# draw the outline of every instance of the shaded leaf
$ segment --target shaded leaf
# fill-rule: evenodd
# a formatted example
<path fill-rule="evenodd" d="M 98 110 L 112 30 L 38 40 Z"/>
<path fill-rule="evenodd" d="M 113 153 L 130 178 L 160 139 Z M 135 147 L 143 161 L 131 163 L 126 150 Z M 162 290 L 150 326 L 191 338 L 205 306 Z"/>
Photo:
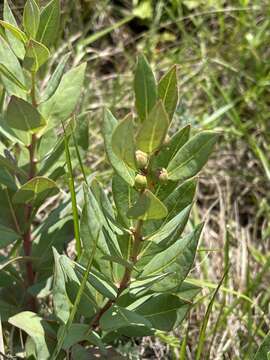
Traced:
<path fill-rule="evenodd" d="M 40 105 L 40 111 L 45 118 L 47 119 L 48 123 L 48 129 L 56 126 L 61 124 L 61 121 L 65 121 L 72 113 L 74 111 L 80 96 L 83 85 L 86 66 L 86 62 L 69 71 L 63 76 L 58 87 L 53 96 L 51 96 L 49 100 L 45 102 Z"/>
<path fill-rule="evenodd" d="M 26 52 L 23 64 L 25 68 L 32 72 L 37 72 L 42 65 L 47 62 L 50 57 L 50 52 L 47 47 L 40 43 L 32 39 L 30 39 L 26 47 Z"/>
<path fill-rule="evenodd" d="M 1 321 L 5 321 L 4 322 L 8 321 L 8 318 L 14 315 L 18 312 L 18 307 L 15 305 L 9 303 L 5 301 L 0 299 L 0 313 Z M 3 274 L 4 273 L 1 273 L 1 277 L 4 277 Z M 10 286 L 10 284 L 6 286 Z"/>
<path fill-rule="evenodd" d="M 23 20 L 23 24 L 25 31 L 28 35 L 30 37 L 34 39 L 38 30 L 40 19 L 40 11 L 38 6 L 35 0 L 27 0 L 25 6 L 24 5 Z"/>
<path fill-rule="evenodd" d="M 62 57 L 57 66 L 55 70 L 51 76 L 48 82 L 45 90 L 42 96 L 42 102 L 48 101 L 50 97 L 54 94 L 57 89 L 59 85 L 65 70 L 65 67 L 67 63 L 71 53 L 68 53 Z"/>
<path fill-rule="evenodd" d="M 212 151 L 215 144 L 218 138 L 218 134 L 210 131 L 203 131 L 194 136 L 182 147 L 179 150 L 174 157 L 170 162 L 167 169 L 168 171 L 168 175 L 170 180 L 184 180 L 196 175 L 200 171 L 207 161 L 209 156 Z"/>
<path fill-rule="evenodd" d="M 50 359 L 50 355 L 46 340 L 45 323 L 41 317 L 34 313 L 30 311 L 24 311 L 13 316 L 9 318 L 8 322 L 18 328 L 24 331 L 32 338 L 34 342 L 36 347 L 36 351 L 39 359 Z"/>
<path fill-rule="evenodd" d="M 23 43 L 18 38 L 14 36 L 14 34 L 6 29 L 5 33 L 6 33 L 7 38 L 11 48 L 15 54 L 19 59 L 23 59 L 25 54 L 25 51 Z M 12 12 L 8 3 L 8 0 L 4 0 L 3 18 L 5 22 L 6 22 L 12 25 L 16 28 L 18 28 L 18 26 L 15 18 Z"/>
<path fill-rule="evenodd" d="M 58 193 L 59 190 L 55 182 L 47 178 L 43 177 L 35 177 L 23 185 L 17 191 L 14 195 L 13 198 L 14 203 L 25 204 L 32 204 L 38 206 L 48 197 L 52 196 Z"/>
<path fill-rule="evenodd" d="M 168 129 L 169 123 L 168 117 L 163 105 L 160 100 L 152 109 L 149 115 L 145 119 L 140 128 L 138 134 L 136 138 L 136 144 L 139 149 L 147 153 L 151 153 L 155 150 L 160 147 L 164 140 Z"/>
<path fill-rule="evenodd" d="M 136 108 L 140 118 L 142 121 L 146 119 L 147 115 L 148 115 L 155 104 L 157 99 L 157 90 L 155 78 L 150 66 L 147 61 L 144 55 L 140 55 L 138 58 L 137 64 L 135 72 L 134 86 L 136 102 Z"/>
<path fill-rule="evenodd" d="M 63 344 L 62 347 L 64 350 L 67 350 L 74 345 L 81 342 L 85 340 L 91 343 L 92 344 L 104 349 L 105 349 L 103 344 L 102 343 L 99 334 L 91 330 L 89 330 L 89 325 L 85 324 L 81 324 L 73 323 L 70 327 L 66 336 Z"/>
<path fill-rule="evenodd" d="M 6 78 L 11 82 L 22 89 L 24 92 L 28 91 L 24 84 L 20 82 L 21 81 L 17 79 L 12 72 L 10 72 L 8 68 L 3 64 L 0 64 L 0 74 Z"/>
<path fill-rule="evenodd" d="M 154 158 L 153 160 L 155 164 L 156 167 L 163 168 L 167 168 L 168 165 L 171 160 L 176 154 L 179 149 L 188 141 L 190 132 L 190 125 L 188 125 L 178 131 L 170 140 L 168 143 L 163 145 L 161 149 L 158 153 Z"/>
<path fill-rule="evenodd" d="M 128 210 L 127 215 L 128 217 L 138 219 L 145 220 L 156 219 L 160 219 L 166 217 L 167 213 L 167 208 L 150 190 L 146 189 L 139 197 L 136 203 Z"/>
<path fill-rule="evenodd" d="M 134 170 L 130 169 L 122 160 L 117 157 L 112 148 L 112 136 L 113 132 L 117 126 L 118 123 L 110 111 L 106 109 L 104 113 L 104 117 L 103 126 L 102 130 L 104 139 L 106 153 L 109 161 L 112 166 L 117 174 L 123 178 L 126 182 L 132 186 L 134 185 L 135 174 Z"/>
<path fill-rule="evenodd" d="M 171 294 L 154 294 L 149 299 L 149 295 L 144 297 L 131 304 L 127 309 L 132 310 L 141 315 L 145 318 L 151 322 L 153 328 L 160 330 L 167 331 L 171 331 L 174 327 L 177 320 L 177 313 L 179 309 L 188 311 L 189 306 L 187 303 L 180 299 L 176 296 Z"/>
<path fill-rule="evenodd" d="M 202 223 L 201 225 L 197 226 L 193 232 L 175 242 L 175 243 L 165 250 L 156 255 L 145 267 L 140 277 L 146 277 L 164 273 L 172 273 L 165 280 L 160 282 L 152 287 L 156 291 L 165 291 L 169 289 L 172 289 L 181 284 L 185 278 L 192 267 L 196 252 L 198 241 L 203 227 Z"/>
<path fill-rule="evenodd" d="M 36 109 L 31 104 L 24 100 L 13 95 L 8 105 L 6 117 L 7 123 L 12 129 L 19 129 L 17 130 L 36 132 L 46 125 L 46 121 Z"/>
<path fill-rule="evenodd" d="M 13 74 L 13 75 L 19 82 L 25 86 L 25 81 L 22 69 L 18 60 L 6 41 L 1 37 L 0 38 L 0 64 L 2 64 L 10 71 L 8 72 Z M 8 78 L 1 76 L 1 79 L 9 95 L 15 95 L 24 98 L 25 94 L 24 90 L 23 90 L 8 79 Z"/>
<path fill-rule="evenodd" d="M 129 166 L 132 168 L 136 169 L 135 153 L 134 134 L 134 126 L 133 121 L 132 114 L 128 114 L 122 121 L 120 121 L 117 125 L 113 132 L 112 137 L 112 148 L 115 154 Z"/>
<path fill-rule="evenodd" d="M 173 190 L 173 192 L 168 195 L 164 200 L 164 204 L 165 204 L 168 210 L 168 215 L 167 220 L 171 219 L 175 216 L 190 204 L 191 204 L 194 198 L 196 190 L 197 179 L 190 179 L 181 184 Z"/>
<path fill-rule="evenodd" d="M 178 214 L 169 221 L 165 222 L 165 224 L 156 232 L 148 237 L 144 238 L 148 241 L 154 242 L 162 246 L 164 244 L 171 243 L 172 241 L 173 236 L 180 236 L 180 235 L 184 228 L 188 220 L 191 208 L 191 205 L 189 205 L 185 208 Z"/>
<path fill-rule="evenodd" d="M 60 262 L 60 256 L 55 248 L 53 248 L 54 261 L 55 265 L 54 266 L 53 289 L 53 302 L 55 315 L 64 323 L 66 323 L 69 317 L 70 311 L 70 307 L 71 305 L 66 292 L 65 281 L 65 276 L 62 268 Z"/>
<path fill-rule="evenodd" d="M 161 79 L 158 84 L 158 96 L 162 101 L 169 118 L 169 121 L 171 121 L 177 105 L 178 101 L 178 92 L 177 79 L 176 66 L 174 65 Z"/>
<path fill-rule="evenodd" d="M 13 25 L 8 22 L 1 20 L 0 21 L 0 25 L 11 33 L 13 36 L 14 37 L 22 43 L 24 44 L 27 40 L 27 38 L 23 31 L 21 31 L 18 27 Z M 7 31 L 6 33 L 8 33 Z"/>
<path fill-rule="evenodd" d="M 4 248 L 8 245 L 19 239 L 21 236 L 21 235 L 17 233 L 12 229 L 0 224 L 0 249 Z"/>
<path fill-rule="evenodd" d="M 132 327 L 134 326 L 138 328 L 142 327 L 143 328 L 151 328 L 151 322 L 146 319 L 142 316 L 137 314 L 134 312 L 118 306 L 114 305 L 108 310 L 103 315 L 100 320 L 100 325 L 103 331 L 109 331 L 116 330 L 121 328 Z"/>
<path fill-rule="evenodd" d="M 60 0 L 52 0 L 42 9 L 40 17 L 40 21 L 37 36 L 37 40 L 49 47 L 54 44 L 59 32 L 60 20 Z"/>
<path fill-rule="evenodd" d="M 138 193 L 125 181 L 120 176 L 116 175 L 114 175 L 112 181 L 112 192 L 119 219 L 124 225 L 129 227 L 132 224 L 132 220 L 127 217 L 127 212 L 129 208 L 131 208 L 132 204 L 136 201 L 138 197 Z"/>
<path fill-rule="evenodd" d="M 114 300 L 115 299 L 116 299 L 117 294 L 117 290 L 116 286 L 97 271 L 93 269 L 90 273 L 87 280 L 96 290 L 106 298 Z M 80 281 L 83 277 L 86 269 L 84 267 L 77 263 L 75 263 L 75 271 Z"/>

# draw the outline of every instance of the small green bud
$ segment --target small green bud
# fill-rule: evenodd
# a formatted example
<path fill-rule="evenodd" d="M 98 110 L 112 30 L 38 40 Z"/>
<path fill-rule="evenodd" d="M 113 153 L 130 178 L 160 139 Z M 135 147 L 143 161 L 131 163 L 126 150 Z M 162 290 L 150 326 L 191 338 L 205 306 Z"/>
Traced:
<path fill-rule="evenodd" d="M 149 159 L 148 154 L 144 153 L 143 151 L 137 150 L 135 155 L 136 157 L 136 162 L 139 169 L 143 169 L 147 166 L 148 162 Z"/>
<path fill-rule="evenodd" d="M 147 180 L 146 176 L 139 174 L 138 173 L 135 177 L 135 188 L 139 190 L 142 190 L 146 188 L 147 186 Z"/>
<path fill-rule="evenodd" d="M 158 180 L 162 183 L 166 183 L 168 180 L 168 173 L 166 169 L 164 168 L 160 169 L 158 171 Z"/>

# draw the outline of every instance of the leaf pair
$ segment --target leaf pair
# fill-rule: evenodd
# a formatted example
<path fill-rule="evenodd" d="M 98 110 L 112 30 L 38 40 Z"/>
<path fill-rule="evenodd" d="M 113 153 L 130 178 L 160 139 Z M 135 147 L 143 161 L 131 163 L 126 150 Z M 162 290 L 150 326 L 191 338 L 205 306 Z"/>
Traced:
<path fill-rule="evenodd" d="M 173 66 L 163 77 L 157 85 L 154 75 L 151 68 L 144 55 L 140 55 L 136 66 L 134 83 L 135 97 L 135 103 L 138 114 L 142 122 L 146 120 L 159 99 L 161 100 L 168 117 L 168 121 L 171 122 L 178 100 L 178 92 L 177 81 L 176 66 Z"/>
<path fill-rule="evenodd" d="M 25 31 L 29 38 L 36 39 L 40 43 L 48 47 L 52 45 L 56 39 L 59 26 L 60 22 L 60 0 L 51 0 L 41 11 L 36 0 L 27 0 L 24 8 L 23 19 L 23 24 Z"/>

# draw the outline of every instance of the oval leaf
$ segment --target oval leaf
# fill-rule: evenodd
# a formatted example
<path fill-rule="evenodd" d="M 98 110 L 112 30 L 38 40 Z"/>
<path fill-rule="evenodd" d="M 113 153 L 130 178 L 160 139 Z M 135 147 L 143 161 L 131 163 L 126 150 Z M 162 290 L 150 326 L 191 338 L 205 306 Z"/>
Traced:
<path fill-rule="evenodd" d="M 59 32 L 60 18 L 60 0 L 51 0 L 44 8 L 41 13 L 40 17 L 40 21 L 37 36 L 37 40 L 39 41 L 48 47 L 49 47 L 54 44 L 55 41 Z"/>
<path fill-rule="evenodd" d="M 168 117 L 163 105 L 160 100 L 153 108 L 142 124 L 136 139 L 137 147 L 144 152 L 151 153 L 159 147 L 163 142 L 165 138 L 168 129 L 169 123 Z"/>
<path fill-rule="evenodd" d="M 6 78 L 14 84 L 19 87 L 24 91 L 26 92 L 28 91 L 24 84 L 20 82 L 20 80 L 15 77 L 13 73 L 9 71 L 9 70 L 5 65 L 0 63 L 0 73 Z"/>
<path fill-rule="evenodd" d="M 58 193 L 59 190 L 55 182 L 47 178 L 43 177 L 35 177 L 26 183 L 14 194 L 13 199 L 13 203 L 24 204 L 32 204 L 36 206 L 40 205 L 45 199 Z"/>
<path fill-rule="evenodd" d="M 50 56 L 50 52 L 45 45 L 42 44 L 36 41 L 31 39 L 28 43 L 26 49 L 26 53 L 23 64 L 26 69 L 33 72 L 37 72 L 42 65 L 46 62 L 47 62 Z"/>
<path fill-rule="evenodd" d="M 127 215 L 127 216 L 131 218 L 145 220 L 156 219 L 160 219 L 166 217 L 168 212 L 166 207 L 150 190 L 146 189 L 139 197 L 136 203 L 128 210 Z"/>
<path fill-rule="evenodd" d="M 167 273 L 172 274 L 166 278 L 153 286 L 153 290 L 162 292 L 174 288 L 180 285 L 186 277 L 192 266 L 195 257 L 198 241 L 203 228 L 203 224 L 198 225 L 193 232 L 175 242 L 175 243 L 165 250 L 156 255 L 148 264 L 146 264 L 140 278 L 144 278 L 150 276 Z"/>
<path fill-rule="evenodd" d="M 151 323 L 142 316 L 137 314 L 134 312 L 121 307 L 116 305 L 115 305 L 105 312 L 101 318 L 100 323 L 101 328 L 105 331 L 111 331 L 116 330 L 122 328 L 135 326 L 138 327 L 147 327 L 151 328 Z"/>
<path fill-rule="evenodd" d="M 207 161 L 209 156 L 213 149 L 218 137 L 217 133 L 209 131 L 203 131 L 194 136 L 182 147 L 178 151 L 175 156 L 170 162 L 167 169 L 168 173 L 169 179 L 174 181 L 179 180 L 184 180 L 194 176 L 200 171 Z"/>
<path fill-rule="evenodd" d="M 35 38 L 36 34 L 38 30 L 40 19 L 40 11 L 38 6 L 35 0 L 27 0 L 27 1 L 24 8 L 23 17 L 23 24 L 25 31 L 29 37 L 34 38 Z"/>
<path fill-rule="evenodd" d="M 112 135 L 112 148 L 116 155 L 128 165 L 132 168 L 136 169 L 135 155 L 134 134 L 134 128 L 132 114 L 129 114 L 118 124 L 114 131 Z"/>
<path fill-rule="evenodd" d="M 24 131 L 36 132 L 46 125 L 46 122 L 39 112 L 31 104 L 24 100 L 20 98 L 13 96 L 10 101 L 8 105 L 6 117 L 7 123 L 12 129 L 16 129 Z"/>
<path fill-rule="evenodd" d="M 136 102 L 136 108 L 139 116 L 142 121 L 146 118 L 155 104 L 157 99 L 157 88 L 155 78 L 150 66 L 143 54 L 138 57 L 138 59 L 135 74 L 134 86 Z"/>
<path fill-rule="evenodd" d="M 19 40 L 21 41 L 19 42 L 25 43 L 27 40 L 27 38 L 25 34 L 17 27 L 5 21 L 0 20 L 0 25 L 10 32 L 11 34 Z"/>
<path fill-rule="evenodd" d="M 16 35 L 9 30 L 7 29 L 6 28 L 5 32 L 9 43 L 11 48 L 15 54 L 19 59 L 23 59 L 25 54 L 24 44 L 15 36 Z M 4 2 L 3 17 L 4 21 L 9 24 L 14 26 L 18 30 L 18 26 L 15 18 L 9 6 L 8 1 L 9 0 L 5 0 Z"/>
<path fill-rule="evenodd" d="M 177 79 L 176 66 L 174 65 L 161 79 L 158 85 L 158 96 L 162 101 L 164 105 L 166 111 L 168 115 L 170 121 L 172 120 L 178 101 L 178 92 Z"/>
<path fill-rule="evenodd" d="M 36 351 L 39 359 L 50 359 L 50 355 L 48 347 L 46 340 L 45 324 L 43 319 L 36 314 L 32 312 L 28 311 L 24 311 L 9 318 L 8 322 L 14 326 L 24 331 L 32 338 L 34 342 L 36 347 Z M 50 326 L 46 323 L 47 327 Z"/>
<path fill-rule="evenodd" d="M 134 185 L 135 174 L 134 170 L 130 168 L 121 160 L 117 157 L 112 148 L 112 134 L 117 126 L 117 121 L 109 110 L 105 109 L 104 116 L 103 129 L 102 129 L 104 140 L 106 153 L 109 161 L 112 166 L 117 174 L 123 178 L 126 182 L 132 186 Z"/>
<path fill-rule="evenodd" d="M 56 68 L 54 72 L 50 78 L 48 82 L 41 101 L 43 102 L 48 100 L 55 92 L 57 89 L 59 85 L 61 80 L 64 73 L 66 64 L 69 58 L 71 53 L 68 53 L 62 57 Z"/>
<path fill-rule="evenodd" d="M 6 41 L 1 37 L 0 40 L 0 63 L 4 65 L 13 75 L 21 84 L 25 85 L 25 81 L 22 69 L 18 60 Z M 9 95 L 15 95 L 24 98 L 25 96 L 25 92 L 11 81 L 7 78 L 1 75 L 1 79 Z"/>
<path fill-rule="evenodd" d="M 61 121 L 66 121 L 73 111 L 74 111 L 80 96 L 83 85 L 86 67 L 86 63 L 84 63 L 67 72 L 62 78 L 58 87 L 53 96 L 47 101 L 41 104 L 40 109 L 41 113 L 47 120 L 49 125 L 48 129 L 61 124 Z"/>

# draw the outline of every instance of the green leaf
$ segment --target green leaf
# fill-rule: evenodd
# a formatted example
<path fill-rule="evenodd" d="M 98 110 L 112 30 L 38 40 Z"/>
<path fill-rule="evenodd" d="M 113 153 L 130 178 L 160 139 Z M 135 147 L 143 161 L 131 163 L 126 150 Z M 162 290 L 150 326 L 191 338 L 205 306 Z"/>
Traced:
<path fill-rule="evenodd" d="M 21 235 L 17 233 L 12 229 L 0 224 L 0 249 L 2 249 L 6 247 L 8 245 L 19 239 L 21 236 Z"/>
<path fill-rule="evenodd" d="M 38 173 L 39 176 L 43 176 L 47 174 L 50 170 L 54 170 L 59 166 L 63 166 L 65 161 L 63 157 L 61 158 L 64 152 L 65 147 L 64 140 L 63 136 L 61 136 L 55 144 L 56 145 L 50 147 L 50 150 L 46 155 L 40 162 L 40 169 Z M 53 138 L 52 133 L 49 131 L 41 137 L 40 146 L 39 151 L 41 152 L 44 148 L 45 150 L 45 143 L 47 135 L 48 135 L 49 139 Z"/>
<path fill-rule="evenodd" d="M 179 237 L 184 228 L 188 220 L 191 208 L 191 204 L 185 208 L 178 214 L 169 221 L 164 224 L 158 231 L 148 237 L 145 238 L 145 240 L 153 242 L 162 246 L 167 245 L 168 241 L 170 244 L 172 236 L 177 234 Z"/>
<path fill-rule="evenodd" d="M 43 319 L 36 314 L 30 311 L 24 311 L 9 318 L 8 322 L 14 326 L 24 331 L 32 338 L 34 342 L 36 347 L 36 351 L 39 359 L 50 359 L 50 355 L 46 340 L 46 327 L 49 325 L 45 323 Z"/>
<path fill-rule="evenodd" d="M 46 122 L 37 109 L 33 107 L 30 103 L 18 97 L 12 96 L 12 97 L 8 105 L 6 117 L 7 123 L 10 128 L 25 131 L 29 131 L 33 133 L 38 131 L 47 124 Z"/>
<path fill-rule="evenodd" d="M 16 37 L 14 33 L 13 33 L 7 29 L 6 28 L 5 34 L 6 32 L 7 39 L 9 43 L 11 48 L 16 56 L 20 59 L 24 59 L 25 51 L 23 43 Z M 8 3 L 8 0 L 4 0 L 3 18 L 5 22 L 6 22 L 12 25 L 16 28 L 18 29 L 18 26 L 15 18 L 12 12 Z"/>
<path fill-rule="evenodd" d="M 22 89 L 23 91 L 27 92 L 28 90 L 23 83 L 19 82 L 21 81 L 17 79 L 12 72 L 10 72 L 8 68 L 3 64 L 0 63 L 0 74 L 6 78 L 11 82 Z"/>
<path fill-rule="evenodd" d="M 157 99 L 157 88 L 155 78 L 150 66 L 147 61 L 144 55 L 140 55 L 138 58 L 137 64 L 135 72 L 134 86 L 136 102 L 136 108 L 140 118 L 142 121 L 145 120 L 148 115 L 155 104 Z"/>
<path fill-rule="evenodd" d="M 48 82 L 45 90 L 42 96 L 42 97 L 41 101 L 44 102 L 48 100 L 55 92 L 57 89 L 59 85 L 65 70 L 65 67 L 69 58 L 71 53 L 68 53 L 62 57 L 53 73 Z"/>
<path fill-rule="evenodd" d="M 209 156 L 211 153 L 218 138 L 218 134 L 210 131 L 203 131 L 194 136 L 182 147 L 178 151 L 175 156 L 170 162 L 167 169 L 168 173 L 169 179 L 174 181 L 179 180 L 184 180 L 194 176 L 200 171 L 207 161 Z"/>
<path fill-rule="evenodd" d="M 106 109 L 104 113 L 104 117 L 103 126 L 102 130 L 104 139 L 106 153 L 109 161 L 112 166 L 117 174 L 123 178 L 129 185 L 133 186 L 134 184 L 135 174 L 134 170 L 128 167 L 122 160 L 117 157 L 112 148 L 112 136 L 113 132 L 117 126 L 118 123 L 110 111 Z"/>
<path fill-rule="evenodd" d="M 0 64 L 3 64 L 9 71 L 9 73 L 12 73 L 15 78 L 22 84 L 25 86 L 25 81 L 22 69 L 18 60 L 6 41 L 1 37 L 0 38 Z M 25 91 L 16 85 L 11 81 L 5 77 L 1 76 L 1 79 L 8 94 L 11 95 L 15 95 L 20 97 L 25 98 Z"/>
<path fill-rule="evenodd" d="M 26 52 L 23 64 L 25 68 L 32 72 L 37 72 L 42 65 L 47 62 L 50 57 L 50 52 L 46 46 L 34 40 L 30 39 L 26 47 Z"/>
<path fill-rule="evenodd" d="M 83 86 L 84 79 L 86 66 L 86 62 L 69 71 L 63 76 L 58 87 L 53 96 L 51 96 L 49 100 L 45 102 L 40 105 L 40 111 L 44 117 L 48 122 L 48 130 L 54 127 L 59 125 L 69 117 L 75 109 L 78 101 L 80 97 Z"/>
<path fill-rule="evenodd" d="M 188 125 L 176 132 L 173 136 L 169 141 L 168 143 L 164 144 L 158 153 L 154 158 L 153 160 L 157 168 L 167 168 L 168 165 L 171 160 L 176 154 L 179 149 L 188 141 L 190 132 L 190 125 Z"/>
<path fill-rule="evenodd" d="M 106 298 L 114 300 L 117 296 L 117 289 L 115 285 L 107 279 L 100 273 L 97 271 L 93 269 L 89 274 L 87 278 L 88 283 L 92 285 L 96 290 Z M 75 271 L 80 281 L 81 280 L 82 280 L 86 270 L 84 267 L 77 263 L 75 263 Z"/>
<path fill-rule="evenodd" d="M 65 338 L 62 347 L 64 350 L 68 350 L 70 348 L 74 345 L 83 341 L 87 341 L 99 347 L 104 348 L 104 345 L 103 345 L 99 336 L 96 332 L 89 330 L 89 325 L 80 323 L 79 324 L 75 323 L 71 325 Z"/>
<path fill-rule="evenodd" d="M 172 289 L 180 285 L 186 277 L 192 266 L 195 256 L 198 242 L 203 226 L 203 224 L 198 225 L 193 232 L 183 238 L 180 239 L 168 248 L 158 254 L 145 266 L 143 271 L 139 278 L 151 276 L 164 273 L 171 273 L 171 275 L 166 278 L 162 281 L 157 284 L 153 286 L 153 290 L 162 292 L 167 290 Z"/>
<path fill-rule="evenodd" d="M 0 165 L 4 167 L 12 173 L 15 174 L 22 176 L 25 181 L 27 178 L 27 174 L 21 169 L 13 162 L 9 159 L 4 157 L 5 156 L 0 155 Z"/>
<path fill-rule="evenodd" d="M 140 299 L 128 306 L 128 310 L 132 310 L 141 315 L 145 318 L 151 322 L 153 328 L 164 331 L 171 331 L 174 327 L 177 320 L 177 313 L 179 309 L 183 310 L 183 308 L 187 311 L 189 307 L 187 303 L 180 299 L 176 296 L 171 294 L 154 294 L 149 299 L 149 295 L 146 296 Z"/>
<path fill-rule="evenodd" d="M 0 21 L 0 25 L 7 30 L 15 37 L 22 43 L 26 43 L 27 39 L 26 35 L 16 26 L 13 25 L 5 21 L 1 20 Z"/>
<path fill-rule="evenodd" d="M 168 276 L 170 274 L 166 273 L 165 274 L 161 274 L 147 277 L 147 278 L 132 280 L 131 281 L 129 289 L 130 289 L 130 294 L 135 295 L 137 296 L 138 294 L 147 290 L 153 286 L 156 283 L 162 280 Z"/>
<path fill-rule="evenodd" d="M 123 161 L 129 166 L 134 169 L 136 169 L 135 153 L 134 134 L 134 127 L 132 114 L 128 114 L 123 120 L 119 122 L 117 126 L 114 130 L 112 136 L 112 148 L 115 154 Z"/>
<path fill-rule="evenodd" d="M 259 347 L 259 348 L 256 353 L 253 359 L 254 360 L 267 360 L 269 359 L 270 345 L 270 331 L 265 337 L 263 341 Z"/>
<path fill-rule="evenodd" d="M 133 327 L 134 326 L 138 328 L 151 328 L 151 322 L 144 318 L 144 317 L 122 307 L 115 305 L 108 310 L 104 313 L 100 320 L 100 325 L 103 331 L 110 331 L 117 330 L 121 328 Z"/>
<path fill-rule="evenodd" d="M 24 8 L 23 17 L 23 24 L 25 31 L 29 37 L 33 38 L 34 39 L 38 30 L 40 19 L 40 11 L 38 6 L 35 0 L 27 0 Z"/>
<path fill-rule="evenodd" d="M 168 130 L 169 122 L 167 114 L 161 101 L 159 101 L 152 109 L 149 115 L 146 117 L 139 130 L 136 140 L 137 148 L 145 152 L 151 153 L 155 150 L 160 147 L 164 140 Z"/>
<path fill-rule="evenodd" d="M 161 219 L 167 216 L 167 208 L 150 190 L 146 189 L 139 197 L 136 203 L 128 210 L 127 215 L 128 217 L 138 219 L 144 220 L 157 219 Z"/>
<path fill-rule="evenodd" d="M 158 85 L 158 96 L 162 101 L 169 118 L 169 121 L 171 121 L 173 117 L 178 101 L 178 92 L 177 79 L 176 66 L 173 66 L 162 78 L 159 82 Z"/>
<path fill-rule="evenodd" d="M 181 184 L 170 194 L 165 198 L 164 203 L 168 210 L 168 220 L 173 218 L 175 216 L 190 204 L 192 203 L 196 190 L 197 179 L 190 179 Z"/>
<path fill-rule="evenodd" d="M 91 190 L 84 184 L 84 204 L 80 221 L 80 232 L 82 244 L 85 252 L 87 256 L 91 255 L 97 236 L 101 234 L 102 223 L 102 219 L 100 215 L 100 210 L 97 202 Z"/>
<path fill-rule="evenodd" d="M 45 199 L 58 193 L 59 190 L 55 182 L 47 178 L 43 177 L 35 177 L 23 185 L 21 187 L 13 196 L 13 202 L 17 204 L 32 204 L 38 207 Z"/>
<path fill-rule="evenodd" d="M 60 19 L 60 0 L 51 0 L 45 7 L 42 11 L 40 17 L 40 22 L 37 35 L 37 40 L 39 41 L 48 47 L 49 47 L 54 44 L 57 37 L 59 33 Z"/>
<path fill-rule="evenodd" d="M 53 302 L 55 315 L 64 323 L 66 323 L 69 317 L 71 304 L 69 300 L 66 292 L 65 281 L 65 274 L 60 263 L 60 256 L 55 248 L 53 246 L 53 252 L 55 265 L 54 266 L 53 289 Z"/>
<path fill-rule="evenodd" d="M 112 181 L 112 192 L 119 219 L 124 226 L 128 226 L 129 227 L 132 223 L 133 221 L 127 217 L 127 212 L 128 210 L 137 199 L 138 198 L 138 194 L 127 182 L 123 180 L 123 178 L 117 175 L 114 175 Z"/>
<path fill-rule="evenodd" d="M 18 312 L 18 308 L 16 305 L 12 304 L 0 299 L 0 313 L 1 321 L 8 321 L 8 318 L 14 315 Z M 2 275 L 6 273 L 1 273 L 1 277 L 4 277 L 4 275 Z M 7 287 L 10 286 L 10 282 L 7 286 Z M 11 281 L 13 281 L 13 278 L 11 278 Z"/>

